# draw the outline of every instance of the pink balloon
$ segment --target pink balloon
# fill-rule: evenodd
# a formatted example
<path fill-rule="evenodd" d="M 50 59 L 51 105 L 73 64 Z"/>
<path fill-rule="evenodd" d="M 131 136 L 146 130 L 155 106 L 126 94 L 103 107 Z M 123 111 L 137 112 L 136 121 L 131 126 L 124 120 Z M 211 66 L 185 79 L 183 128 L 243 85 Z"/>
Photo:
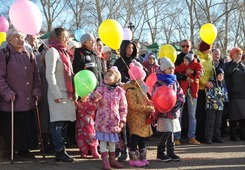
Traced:
<path fill-rule="evenodd" d="M 10 20 L 14 27 L 18 30 L 24 33 L 33 35 L 38 34 L 41 28 L 42 22 L 42 15 L 37 5 L 32 2 L 28 0 L 18 0 L 10 7 L 9 14 Z"/>
<path fill-rule="evenodd" d="M 7 32 L 9 28 L 9 23 L 7 19 L 2 16 L 0 16 L 0 32 Z"/>
<path fill-rule="evenodd" d="M 152 89 L 157 80 L 157 78 L 156 73 L 151 73 L 146 79 L 146 84 L 149 88 L 148 87 L 148 92 L 151 96 L 152 92 Z"/>
<path fill-rule="evenodd" d="M 132 40 L 132 31 L 128 28 L 123 28 L 123 40 Z"/>

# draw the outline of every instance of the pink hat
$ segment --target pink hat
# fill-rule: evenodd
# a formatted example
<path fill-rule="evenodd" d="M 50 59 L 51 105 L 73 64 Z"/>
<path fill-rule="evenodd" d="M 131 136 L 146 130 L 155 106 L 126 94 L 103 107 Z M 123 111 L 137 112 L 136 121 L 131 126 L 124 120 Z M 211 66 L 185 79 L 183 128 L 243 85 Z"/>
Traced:
<path fill-rule="evenodd" d="M 129 69 L 128 73 L 130 77 L 130 80 L 137 80 L 143 78 L 147 77 L 146 76 L 146 74 L 142 67 L 139 66 L 134 63 L 130 63 L 129 68 L 130 66 L 130 71 Z"/>

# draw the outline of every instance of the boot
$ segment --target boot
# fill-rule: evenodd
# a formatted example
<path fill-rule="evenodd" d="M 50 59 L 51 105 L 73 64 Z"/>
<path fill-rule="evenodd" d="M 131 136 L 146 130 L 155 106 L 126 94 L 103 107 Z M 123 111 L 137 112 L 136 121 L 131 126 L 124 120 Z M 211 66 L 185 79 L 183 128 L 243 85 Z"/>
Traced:
<path fill-rule="evenodd" d="M 61 151 L 56 151 L 56 154 L 55 159 L 58 163 L 59 161 L 66 162 L 72 162 L 75 160 L 69 156 L 63 148 Z"/>
<path fill-rule="evenodd" d="M 240 127 L 240 138 L 241 140 L 245 140 L 245 127 Z"/>
<path fill-rule="evenodd" d="M 171 160 L 174 161 L 180 161 L 180 157 L 176 155 L 175 156 L 174 149 L 174 145 L 173 138 L 170 137 L 168 140 L 167 145 L 167 156 L 170 157 Z"/>
<path fill-rule="evenodd" d="M 160 161 L 165 162 L 169 162 L 171 159 L 169 156 L 165 155 L 165 149 L 166 145 L 165 144 L 167 140 L 169 137 L 170 133 L 165 133 L 165 131 L 161 137 L 159 144 L 158 142 L 157 151 L 157 160 Z"/>
<path fill-rule="evenodd" d="M 97 146 L 90 146 L 91 154 L 92 152 L 92 157 L 96 159 L 100 158 L 100 156 L 97 150 Z"/>
<path fill-rule="evenodd" d="M 118 168 L 123 168 L 123 165 L 119 163 L 119 162 L 115 160 L 116 156 L 116 153 L 114 152 L 109 152 L 109 162 L 111 167 Z"/>
<path fill-rule="evenodd" d="M 126 161 L 127 159 L 127 154 L 128 156 L 127 152 L 127 148 L 125 145 L 124 149 L 121 149 L 121 154 L 119 158 L 118 156 L 118 161 Z"/>
<path fill-rule="evenodd" d="M 140 154 L 140 158 L 141 162 L 144 162 L 147 167 L 149 165 L 149 163 L 146 159 L 146 155 L 147 151 L 145 147 L 144 149 L 141 149 L 139 150 Z"/>
<path fill-rule="evenodd" d="M 110 170 L 111 168 L 110 164 L 109 163 L 108 156 L 108 152 L 103 152 L 101 153 L 102 157 L 102 166 L 104 170 Z"/>
<path fill-rule="evenodd" d="M 136 167 L 143 167 L 147 165 L 143 162 L 139 160 L 139 155 L 140 157 L 139 152 L 140 151 L 130 151 L 129 156 L 130 154 L 130 157 L 129 166 Z"/>
<path fill-rule="evenodd" d="M 230 140 L 233 141 L 239 141 L 239 137 L 238 137 L 236 129 L 237 123 L 236 121 L 230 121 Z"/>

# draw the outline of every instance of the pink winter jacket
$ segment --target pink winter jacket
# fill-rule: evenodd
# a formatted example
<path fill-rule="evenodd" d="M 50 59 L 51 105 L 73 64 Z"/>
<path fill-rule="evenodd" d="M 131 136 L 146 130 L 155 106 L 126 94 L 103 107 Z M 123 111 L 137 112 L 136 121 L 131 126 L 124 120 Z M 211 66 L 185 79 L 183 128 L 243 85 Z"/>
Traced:
<path fill-rule="evenodd" d="M 102 99 L 98 101 L 97 106 L 98 106 L 95 119 L 95 130 L 99 132 L 108 133 L 118 133 L 120 132 L 120 128 L 119 126 L 121 122 L 125 123 L 126 122 L 127 110 L 127 102 L 125 94 L 125 92 L 122 88 L 118 86 L 113 89 L 109 89 L 106 85 L 102 84 L 95 90 L 98 92 L 102 95 Z"/>

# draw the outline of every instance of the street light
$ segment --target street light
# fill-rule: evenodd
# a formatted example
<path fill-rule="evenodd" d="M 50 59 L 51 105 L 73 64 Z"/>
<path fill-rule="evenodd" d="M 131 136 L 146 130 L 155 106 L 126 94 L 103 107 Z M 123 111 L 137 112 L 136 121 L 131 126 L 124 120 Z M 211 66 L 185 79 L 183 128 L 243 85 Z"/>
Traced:
<path fill-rule="evenodd" d="M 130 21 L 128 28 L 132 31 L 135 27 Z"/>

